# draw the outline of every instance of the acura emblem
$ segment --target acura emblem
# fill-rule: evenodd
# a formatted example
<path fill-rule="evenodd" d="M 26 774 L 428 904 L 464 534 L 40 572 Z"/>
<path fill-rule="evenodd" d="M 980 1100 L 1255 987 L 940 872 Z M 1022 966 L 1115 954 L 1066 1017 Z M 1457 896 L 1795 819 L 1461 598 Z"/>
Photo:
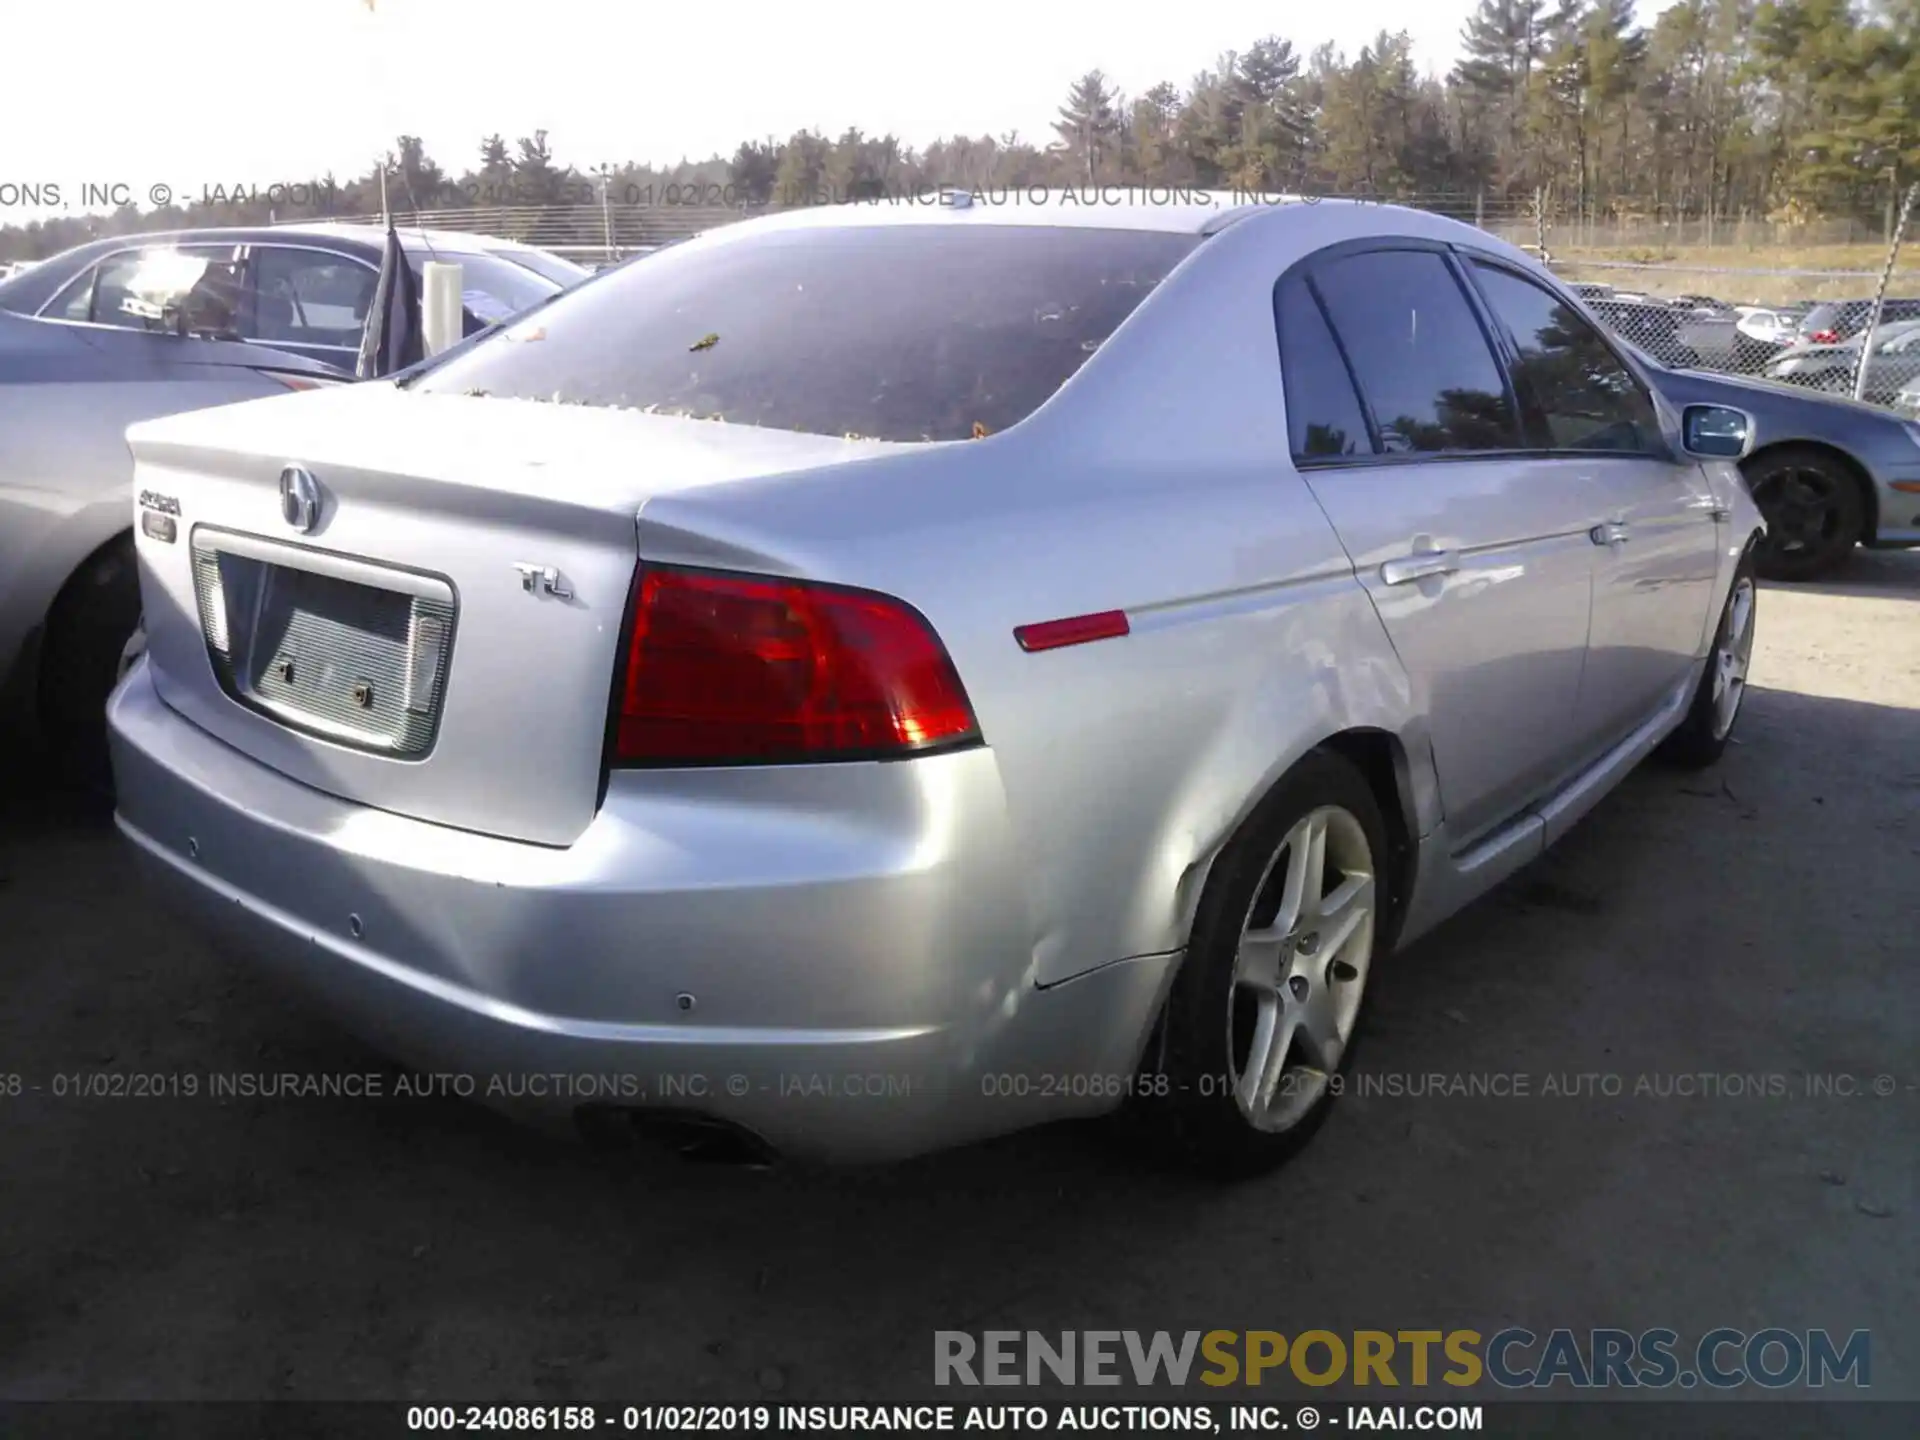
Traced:
<path fill-rule="evenodd" d="M 290 465 L 282 470 L 279 479 L 280 504 L 282 516 L 286 523 L 302 533 L 311 532 L 319 520 L 321 505 L 321 497 L 319 485 L 308 471 L 298 466 Z"/>

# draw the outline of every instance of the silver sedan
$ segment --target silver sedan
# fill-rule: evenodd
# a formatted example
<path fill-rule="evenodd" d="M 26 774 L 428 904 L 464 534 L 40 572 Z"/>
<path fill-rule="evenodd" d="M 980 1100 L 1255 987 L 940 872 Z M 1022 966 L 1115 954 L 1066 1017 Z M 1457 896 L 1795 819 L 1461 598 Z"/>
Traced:
<path fill-rule="evenodd" d="M 1754 548 L 1763 526 L 1737 470 L 1752 423 L 1738 408 L 1668 405 L 1527 255 L 1471 227 L 1371 203 L 1108 205 L 1020 202 L 810 209 L 724 228 L 603 276 L 392 386 L 348 387 L 134 426 L 138 503 L 177 512 L 178 528 L 136 533 L 150 648 L 109 704 L 121 827 L 165 894 L 402 1058 L 462 1077 L 474 1096 L 531 1116 L 693 1121 L 798 1157 L 891 1158 L 1059 1117 L 1124 1111 L 1144 1139 L 1210 1170 L 1242 1175 L 1287 1156 L 1324 1118 L 1386 957 L 1540 854 L 1656 749 L 1691 766 L 1718 758 L 1739 715 L 1755 633 Z"/>

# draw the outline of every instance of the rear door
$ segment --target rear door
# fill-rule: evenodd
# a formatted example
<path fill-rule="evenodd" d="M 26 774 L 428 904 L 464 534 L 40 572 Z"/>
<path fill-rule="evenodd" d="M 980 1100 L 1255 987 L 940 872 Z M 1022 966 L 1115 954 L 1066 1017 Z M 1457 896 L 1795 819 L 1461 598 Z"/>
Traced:
<path fill-rule="evenodd" d="M 378 269 L 363 259 L 342 252 L 307 246 L 274 243 L 249 246 L 240 331 L 250 341 L 310 358 L 348 372 L 353 372 L 378 278 Z"/>
<path fill-rule="evenodd" d="M 1525 425 L 1574 485 L 1605 497 L 1596 537 L 1592 624 L 1576 724 L 1588 750 L 1601 750 L 1645 720 L 1689 678 L 1702 642 L 1719 564 L 1718 504 L 1698 464 L 1671 449 L 1651 395 L 1593 327 L 1551 289 L 1499 261 L 1477 256 L 1466 265 L 1508 349 Z"/>
<path fill-rule="evenodd" d="M 1298 466 L 1341 539 L 1425 705 L 1449 831 L 1456 844 L 1468 843 L 1548 791 L 1572 765 L 1575 709 L 1587 642 L 1598 495 L 1588 479 L 1527 451 L 1515 396 L 1450 255 L 1442 248 L 1395 241 L 1395 248 L 1334 248 L 1283 278 L 1276 299 L 1293 451 Z"/>

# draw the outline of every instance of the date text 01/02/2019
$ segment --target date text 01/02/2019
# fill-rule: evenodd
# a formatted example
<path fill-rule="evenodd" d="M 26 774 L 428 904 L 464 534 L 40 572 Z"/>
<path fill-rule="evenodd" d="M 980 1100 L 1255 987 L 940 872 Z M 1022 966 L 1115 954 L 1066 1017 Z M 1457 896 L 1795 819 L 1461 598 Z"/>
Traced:
<path fill-rule="evenodd" d="M 1072 1430 L 1219 1433 L 1224 1429 L 1266 1429 L 1258 1407 L 1147 1404 L 1068 1405 L 960 1406 L 928 1404 L 886 1405 L 551 1405 L 410 1405 L 405 1412 L 407 1433 L 524 1432 L 534 1431 L 639 1433 L 688 1432 L 717 1434 L 906 1433 L 978 1430 L 1048 1434 Z"/>
<path fill-rule="evenodd" d="M 780 1434 L 915 1433 L 961 1431 L 1043 1434 L 1077 1431 L 1215 1434 L 1252 1432 L 1313 1431 L 1327 1424 L 1355 1430 L 1396 1429 L 1478 1432 L 1484 1428 L 1484 1407 L 1474 1404 L 1347 1406 L 1343 1418 L 1312 1405 L 1120 1404 L 1069 1404 L 972 1406 L 930 1405 L 701 1405 L 409 1406 L 406 1415 L 407 1432 L 534 1431 L 637 1433 Z"/>

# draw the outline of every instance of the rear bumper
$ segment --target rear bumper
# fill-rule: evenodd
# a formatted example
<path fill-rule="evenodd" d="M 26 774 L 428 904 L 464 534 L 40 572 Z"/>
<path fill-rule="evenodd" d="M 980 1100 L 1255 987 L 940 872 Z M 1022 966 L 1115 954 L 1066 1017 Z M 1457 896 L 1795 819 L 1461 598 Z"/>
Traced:
<path fill-rule="evenodd" d="M 893 1159 L 1050 1119 L 1111 1109 L 1134 1064 L 1174 961 L 1165 955 L 1121 961 L 1044 990 L 1031 984 L 1033 937 L 992 754 L 978 749 L 901 764 L 616 776 L 599 814 L 575 844 L 560 850 L 456 831 L 343 801 L 289 780 L 226 746 L 165 707 L 142 664 L 121 685 L 109 707 L 120 826 L 167 897 L 225 943 L 313 994 L 373 1044 L 412 1064 L 465 1078 L 475 1098 L 511 1110 L 554 1116 L 597 1104 L 700 1115 L 744 1127 L 784 1154 L 827 1160 Z"/>

